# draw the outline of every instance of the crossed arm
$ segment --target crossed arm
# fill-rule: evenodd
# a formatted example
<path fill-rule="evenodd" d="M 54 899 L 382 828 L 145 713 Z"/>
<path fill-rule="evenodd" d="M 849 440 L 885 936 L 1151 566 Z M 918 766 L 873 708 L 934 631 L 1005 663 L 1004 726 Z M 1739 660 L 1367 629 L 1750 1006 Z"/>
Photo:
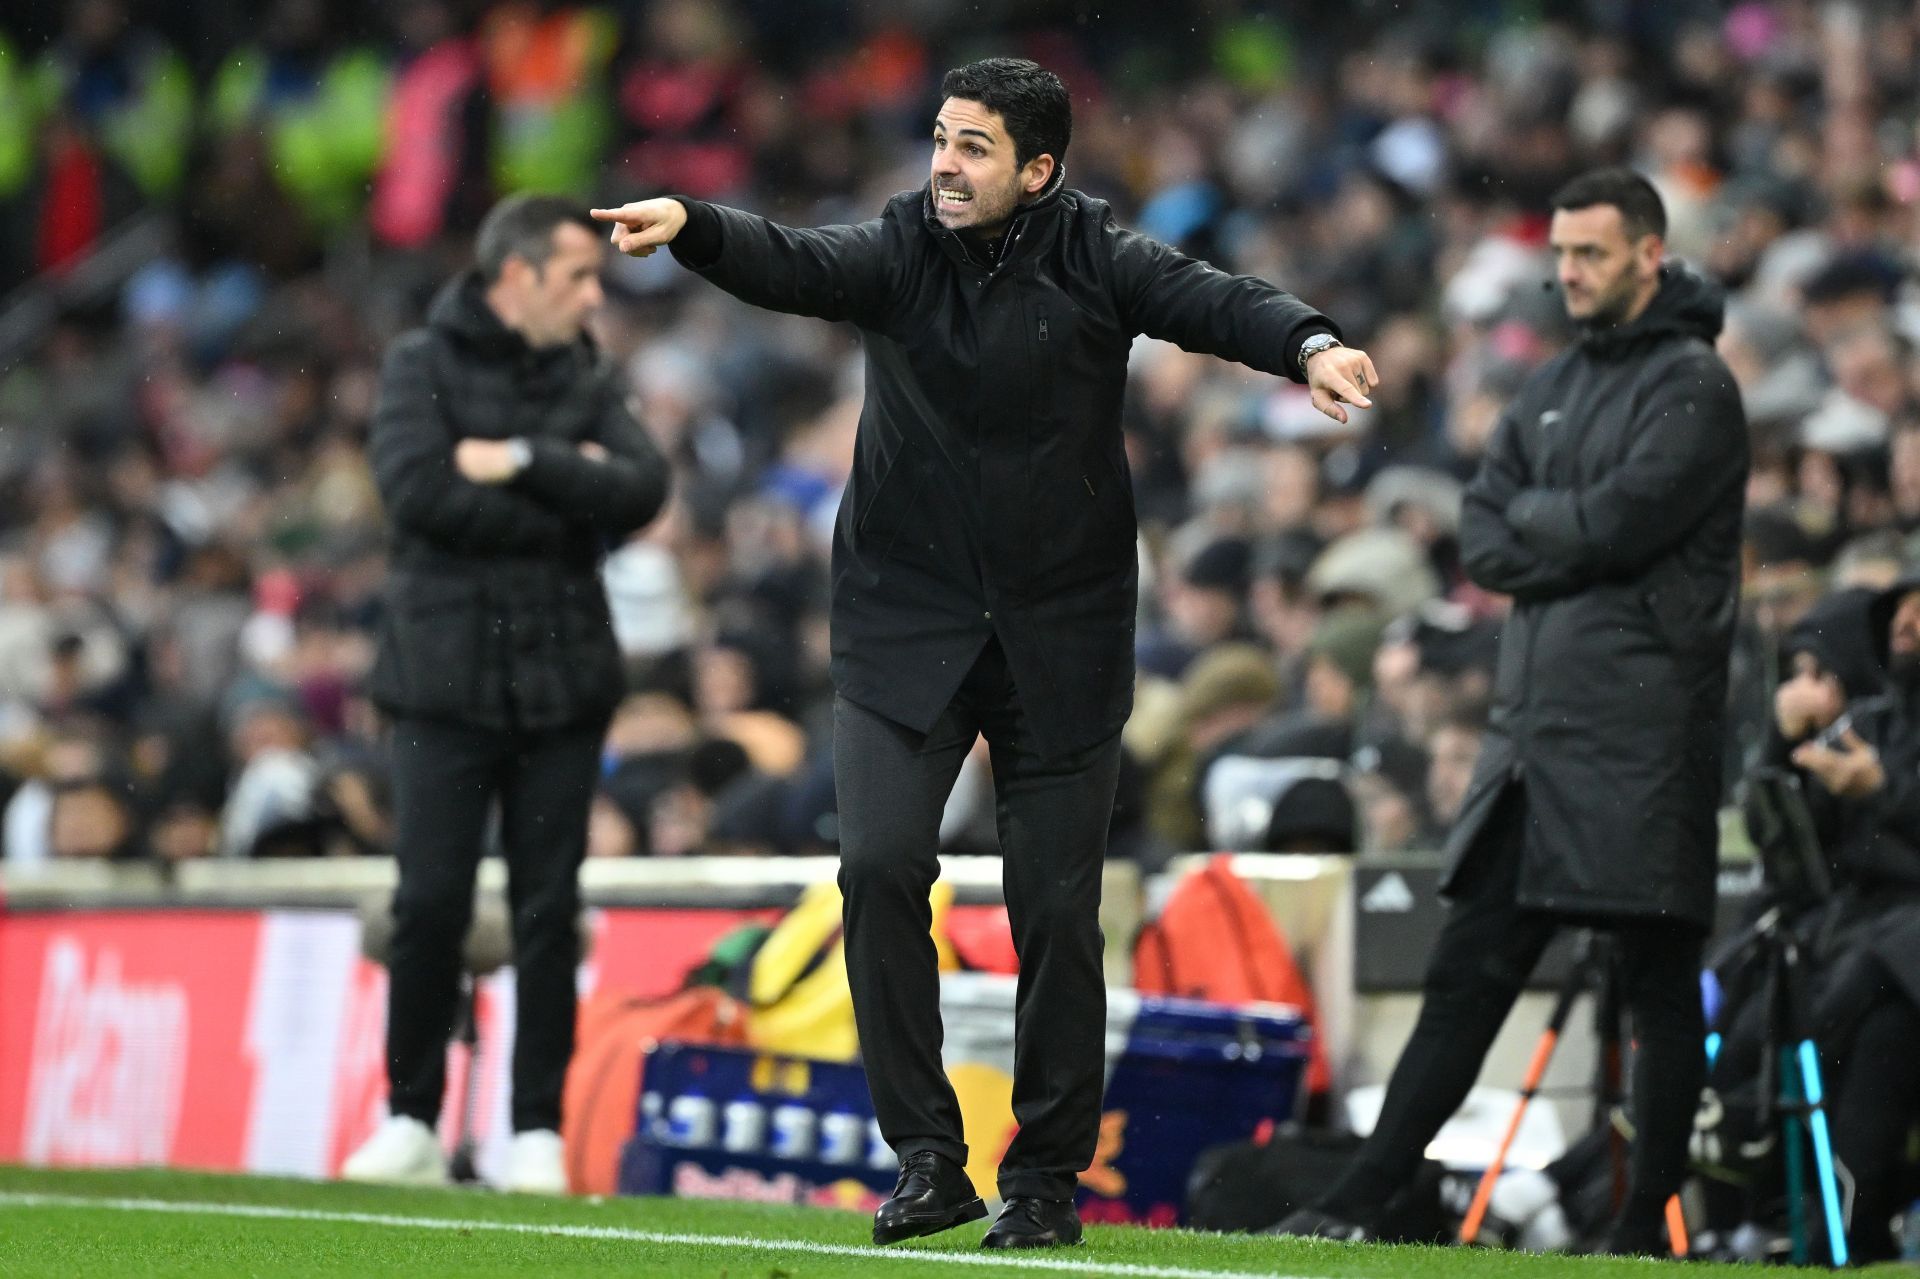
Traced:
<path fill-rule="evenodd" d="M 1478 473 L 1464 492 L 1460 533 L 1463 566 L 1471 580 L 1484 587 L 1529 603 L 1554 598 L 1583 590 L 1590 579 L 1563 563 L 1556 563 L 1525 543 L 1508 520 L 1507 511 L 1516 496 L 1527 488 L 1528 472 L 1515 419 L 1506 413 L 1496 427 Z"/>
<path fill-rule="evenodd" d="M 1518 421 L 1504 415 L 1479 472 L 1465 494 L 1462 521 L 1463 560 L 1471 578 L 1483 586 L 1524 599 L 1552 598 L 1604 579 L 1629 577 L 1647 570 L 1687 538 L 1730 488 L 1745 482 L 1747 435 L 1737 389 L 1717 361 L 1698 355 L 1670 372 L 1661 388 L 1637 413 L 1625 458 L 1596 481 L 1576 487 L 1551 487 L 1538 483 L 1527 463 Z"/>
<path fill-rule="evenodd" d="M 1672 369 L 1633 421 L 1631 441 L 1624 459 L 1595 482 L 1577 489 L 1525 488 L 1513 495 L 1505 510 L 1506 522 L 1523 545 L 1547 558 L 1594 577 L 1624 577 L 1643 572 L 1679 545 L 1732 487 L 1744 484 L 1747 467 L 1747 436 L 1738 391 L 1722 364 L 1701 354 Z"/>
<path fill-rule="evenodd" d="M 667 464 L 609 386 L 604 387 L 593 440 L 576 448 L 558 440 L 532 439 L 532 463 L 520 471 L 505 440 L 454 439 L 433 386 L 428 337 L 420 336 L 396 342 L 383 368 L 380 400 L 372 423 L 370 450 L 376 480 L 391 520 L 437 546 L 459 553 L 538 554 L 560 549 L 583 527 L 617 536 L 647 523 L 663 504 L 667 482 Z"/>

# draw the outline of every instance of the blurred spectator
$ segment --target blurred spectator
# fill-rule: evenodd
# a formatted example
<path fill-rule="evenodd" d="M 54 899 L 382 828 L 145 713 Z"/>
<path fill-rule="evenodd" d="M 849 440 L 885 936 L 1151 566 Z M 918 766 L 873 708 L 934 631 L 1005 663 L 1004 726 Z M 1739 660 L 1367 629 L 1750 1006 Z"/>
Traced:
<path fill-rule="evenodd" d="M 29 869 L 59 858 L 133 859 L 144 855 L 146 834 L 141 799 L 116 739 L 100 727 L 74 725 L 53 734 L 40 744 L 37 760 L 27 761 L 28 778 L 13 792 L 4 814 L 5 863 L 14 869 Z"/>
<path fill-rule="evenodd" d="M 402 54 L 385 115 L 386 143 L 369 210 L 369 227 L 385 244 L 406 250 L 428 246 L 450 228 L 475 225 L 495 198 L 490 167 L 491 107 L 483 80 L 479 48 L 470 34 L 462 30 L 453 0 L 411 0 L 396 16 Z"/>
<path fill-rule="evenodd" d="M 1315 853 L 1352 853 L 1358 848 L 1357 813 L 1339 761 L 1308 757 L 1271 759 L 1225 753 L 1207 769 L 1204 791 L 1206 846 L 1222 850 Z"/>
<path fill-rule="evenodd" d="M 1371 528 L 1351 533 L 1330 544 L 1315 562 L 1308 575 L 1308 585 L 1326 605 L 1338 603 L 1361 603 L 1390 617 L 1405 614 L 1439 593 L 1439 582 L 1421 545 L 1401 529 Z"/>
<path fill-rule="evenodd" d="M 294 203 L 301 218 L 322 234 L 340 228 L 364 209 L 367 186 L 378 165 L 384 141 L 383 124 L 393 76 L 385 60 L 370 48 L 339 39 L 330 27 L 328 7 L 319 0 L 271 0 L 262 21 L 257 42 L 234 51 L 211 85 L 208 107 L 213 125 L 225 137 L 256 137 L 265 145 L 265 170 Z"/>
<path fill-rule="evenodd" d="M 624 144 L 615 169 L 623 186 L 643 191 L 681 192 L 702 199 L 718 199 L 743 192 L 749 181 L 756 135 L 779 128 L 777 109 L 758 92 L 753 65 L 729 7 L 700 0 L 666 0 L 643 10 L 632 54 L 619 73 L 616 96 Z"/>
<path fill-rule="evenodd" d="M 1183 676 L 1161 740 L 1132 747 L 1145 755 L 1153 774 L 1148 785 L 1147 823 L 1158 835 L 1180 849 L 1202 848 L 1206 833 L 1202 822 L 1200 787 L 1208 762 L 1221 746 L 1257 723 L 1280 690 L 1268 655 L 1254 645 L 1236 644 L 1217 647 L 1193 663 Z M 1140 742 L 1140 735 L 1130 730 L 1130 740 Z"/>
<path fill-rule="evenodd" d="M 1320 623 L 1308 648 L 1304 703 L 1308 714 L 1328 722 L 1354 723 L 1360 718 L 1373 683 L 1374 655 L 1385 627 L 1381 616 L 1364 607 L 1348 606 L 1335 610 Z"/>
<path fill-rule="evenodd" d="M 219 823 L 218 855 L 229 858 L 276 855 L 313 855 L 319 853 L 316 836 L 316 798 L 320 785 L 320 769 L 309 748 L 308 725 L 293 704 L 276 694 L 259 694 L 244 701 L 233 710 L 229 736 L 236 777 Z"/>
<path fill-rule="evenodd" d="M 501 191 L 536 190 L 582 197 L 593 190 L 611 126 L 604 79 L 618 39 L 615 16 L 606 9 L 585 5 L 535 3 L 531 0 L 508 0 L 493 7 L 481 22 L 480 42 L 490 95 L 497 106 L 494 172 Z"/>
<path fill-rule="evenodd" d="M 129 176 L 146 199 L 163 199 L 177 192 L 184 176 L 196 92 L 185 60 L 151 31 L 133 23 L 124 0 L 72 0 L 66 6 L 66 25 L 60 38 L 41 56 L 30 72 L 32 106 L 25 119 L 8 123 L 7 128 L 33 128 L 33 121 L 62 116 L 99 143 L 104 155 Z"/>
<path fill-rule="evenodd" d="M 1141 640 L 1141 668 L 1177 679 L 1197 654 L 1217 645 L 1245 638 L 1244 604 L 1250 580 L 1252 551 L 1247 541 L 1227 537 L 1202 546 L 1164 584 L 1161 597 L 1167 620 L 1157 636 Z"/>
<path fill-rule="evenodd" d="M 1439 723 L 1432 735 L 1429 754 L 1430 760 L 1425 787 L 1428 810 L 1434 824 L 1429 836 L 1437 843 L 1443 840 L 1458 815 L 1472 777 L 1485 727 L 1485 714 L 1460 710 Z"/>

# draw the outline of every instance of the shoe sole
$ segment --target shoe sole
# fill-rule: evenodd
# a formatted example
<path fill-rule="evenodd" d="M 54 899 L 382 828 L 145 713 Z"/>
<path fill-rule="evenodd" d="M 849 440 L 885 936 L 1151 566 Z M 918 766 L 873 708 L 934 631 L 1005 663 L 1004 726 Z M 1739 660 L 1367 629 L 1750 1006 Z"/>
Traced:
<path fill-rule="evenodd" d="M 1057 1235 L 1041 1236 L 1027 1236 L 1015 1235 L 995 1236 L 990 1232 L 983 1238 L 981 1246 L 986 1249 L 999 1250 L 1013 1250 L 1076 1247 L 1084 1243 L 1084 1233 L 1076 1234 L 1070 1239 L 1062 1238 Z"/>
<path fill-rule="evenodd" d="M 875 1222 L 872 1238 L 876 1245 L 886 1245 L 940 1233 L 972 1221 L 984 1219 L 988 1213 L 982 1198 L 976 1197 L 951 1212 L 937 1217 L 907 1216 L 887 1224 Z"/>

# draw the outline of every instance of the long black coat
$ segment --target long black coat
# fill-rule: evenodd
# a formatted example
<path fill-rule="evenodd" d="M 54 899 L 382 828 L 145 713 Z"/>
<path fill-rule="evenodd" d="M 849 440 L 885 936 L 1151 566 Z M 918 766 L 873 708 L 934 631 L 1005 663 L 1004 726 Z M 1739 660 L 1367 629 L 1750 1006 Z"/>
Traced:
<path fill-rule="evenodd" d="M 1744 417 L 1734 379 L 1712 348 L 1724 305 L 1717 287 L 1671 266 L 1647 311 L 1629 325 L 1591 332 L 1529 377 L 1507 410 L 1464 501 L 1462 559 L 1473 581 L 1516 598 L 1501 640 L 1491 730 L 1450 844 L 1457 876 L 1505 785 L 1523 785 L 1530 819 L 1519 892 L 1522 906 L 1597 917 L 1656 917 L 1710 924 L 1714 904 L 1723 720 L 1731 637 L 1737 609 L 1738 554 L 1748 454 Z"/>
<path fill-rule="evenodd" d="M 486 305 L 479 277 L 469 272 L 444 290 L 431 309 L 427 326 L 398 338 L 387 355 L 371 432 L 371 460 L 390 523 L 391 564 L 370 695 L 388 713 L 450 720 L 484 727 L 542 729 L 589 722 L 610 712 L 625 686 L 598 566 L 605 549 L 653 518 L 667 492 L 667 464 L 627 410 L 616 378 L 586 338 L 565 347 L 533 349 Z M 461 478 L 453 463 L 453 448 L 462 437 L 501 438 L 526 436 L 533 448 L 533 464 L 506 485 L 480 485 Z M 589 460 L 577 446 L 596 441 L 610 456 Z"/>
<path fill-rule="evenodd" d="M 934 220 L 926 189 L 894 196 L 878 219 L 798 231 L 740 211 L 688 200 L 689 222 L 671 246 L 680 261 L 729 292 L 760 307 L 855 323 L 865 340 L 866 382 L 854 466 L 840 505 L 832 552 L 832 672 L 838 692 L 858 704 L 922 732 L 932 726 L 990 636 L 998 635 L 1040 749 L 1063 755 L 1118 732 L 1131 710 L 1137 577 L 1135 512 L 1119 422 L 1128 352 L 1141 332 L 1292 378 L 1301 341 L 1334 325 L 1299 301 L 1251 277 L 1232 276 L 1116 225 L 1105 202 L 1054 186 L 1014 215 L 996 261 Z"/>

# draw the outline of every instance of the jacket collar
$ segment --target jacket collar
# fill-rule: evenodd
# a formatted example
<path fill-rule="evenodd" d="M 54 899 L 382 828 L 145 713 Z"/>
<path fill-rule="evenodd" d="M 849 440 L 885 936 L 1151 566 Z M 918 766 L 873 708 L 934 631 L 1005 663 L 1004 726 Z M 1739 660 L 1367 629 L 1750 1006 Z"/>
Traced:
<path fill-rule="evenodd" d="M 450 280 L 440 291 L 428 310 L 428 323 L 453 335 L 458 341 L 488 360 L 531 362 L 544 365 L 577 352 L 592 352 L 591 338 L 584 334 L 572 344 L 537 349 L 529 345 L 521 334 L 504 324 L 485 298 L 486 285 L 477 269 L 470 268 Z"/>
<path fill-rule="evenodd" d="M 1722 326 L 1726 298 L 1720 286 L 1676 261 L 1662 265 L 1659 287 L 1643 313 L 1628 323 L 1614 326 L 1582 325 L 1580 340 L 1588 350 L 1602 357 L 1619 356 L 1644 341 L 1669 337 L 1691 337 L 1713 343 Z"/>
<path fill-rule="evenodd" d="M 1017 205 L 1001 235 L 998 248 L 990 262 L 982 263 L 970 247 L 965 236 L 940 224 L 934 212 L 932 181 L 928 181 L 922 192 L 922 214 L 925 225 L 951 253 L 974 265 L 995 269 L 1006 260 L 1027 229 L 1026 224 L 1038 214 L 1061 206 L 1066 172 L 1064 163 L 1057 163 L 1052 177 L 1045 188 L 1032 199 Z"/>

